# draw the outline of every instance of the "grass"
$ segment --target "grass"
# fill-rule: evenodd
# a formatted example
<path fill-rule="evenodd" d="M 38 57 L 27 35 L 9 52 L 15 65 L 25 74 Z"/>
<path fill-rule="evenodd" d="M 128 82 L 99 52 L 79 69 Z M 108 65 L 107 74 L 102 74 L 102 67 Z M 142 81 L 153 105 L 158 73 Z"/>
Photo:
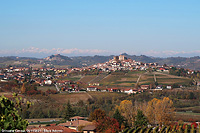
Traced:
<path fill-rule="evenodd" d="M 77 81 L 83 77 L 80 75 L 77 76 L 65 77 L 60 80 L 66 80 Z"/>
<path fill-rule="evenodd" d="M 75 104 L 81 100 L 82 101 L 86 102 L 90 97 L 87 93 L 81 92 L 83 93 L 62 93 L 64 94 L 60 93 L 55 95 L 50 95 L 51 98 L 55 101 L 60 104 L 64 104 L 68 102 L 69 99 L 71 103 L 74 104 Z"/>
<path fill-rule="evenodd" d="M 43 91 L 47 91 L 48 89 L 52 90 L 56 90 L 55 86 L 38 86 L 38 88 L 36 89 Z"/>
<path fill-rule="evenodd" d="M 161 84 L 164 83 L 169 83 L 174 84 L 172 83 L 182 84 L 180 83 L 188 84 L 189 82 L 189 80 L 188 79 L 174 78 L 157 78 L 157 82 Z"/>
<path fill-rule="evenodd" d="M 128 74 L 143 74 L 147 71 L 129 71 Z"/>
<path fill-rule="evenodd" d="M 97 99 L 102 98 L 107 98 L 105 97 L 109 98 L 113 98 L 117 99 L 123 97 L 127 97 L 127 94 L 123 93 L 118 93 L 104 92 L 105 93 L 99 92 L 88 92 L 88 94 L 89 94 L 93 97 Z"/>
<path fill-rule="evenodd" d="M 98 76 L 96 75 L 86 75 L 86 76 L 80 79 L 79 81 L 82 82 L 87 83 L 94 79 L 94 78 Z"/>

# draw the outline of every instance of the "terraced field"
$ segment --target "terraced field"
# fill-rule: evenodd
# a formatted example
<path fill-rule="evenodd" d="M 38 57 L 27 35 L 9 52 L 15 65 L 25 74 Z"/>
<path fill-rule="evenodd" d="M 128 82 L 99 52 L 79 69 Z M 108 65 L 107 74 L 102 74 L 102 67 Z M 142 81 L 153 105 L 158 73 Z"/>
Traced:
<path fill-rule="evenodd" d="M 108 86 L 116 86 L 120 87 L 118 86 L 123 87 L 121 86 L 128 87 L 133 87 L 137 81 L 140 74 L 144 73 L 142 71 L 140 72 L 129 72 L 125 74 L 119 75 L 110 75 L 106 77 L 102 80 L 101 79 L 100 84 Z"/>
<path fill-rule="evenodd" d="M 79 80 L 80 82 L 87 83 L 87 84 L 92 80 L 98 76 L 96 75 L 87 75 L 85 76 Z"/>
<path fill-rule="evenodd" d="M 152 73 L 146 73 L 142 75 L 139 81 L 139 84 L 144 85 L 142 84 L 146 85 L 150 84 L 154 82 L 154 74 Z"/>
<path fill-rule="evenodd" d="M 91 83 L 98 83 L 108 75 L 105 74 L 99 74 L 99 75 L 94 78 L 94 79 L 89 82 Z"/>
<path fill-rule="evenodd" d="M 179 84 L 188 84 L 190 81 L 190 79 L 185 77 L 182 77 L 171 75 L 159 73 L 155 73 L 157 81 L 159 84 L 167 85 L 176 83 Z"/>
<path fill-rule="evenodd" d="M 176 76 L 162 73 L 158 72 L 154 72 L 138 71 L 130 71 L 126 73 L 120 72 L 118 72 L 112 73 L 108 75 L 104 74 L 94 75 L 87 75 L 79 80 L 80 81 L 86 83 L 86 84 L 91 83 L 100 83 L 101 86 L 114 87 L 134 87 L 137 82 L 141 85 L 148 85 L 157 81 L 159 85 L 171 85 L 175 83 L 180 84 L 187 84 L 191 81 L 190 80 L 189 78 Z"/>
<path fill-rule="evenodd" d="M 75 76 L 71 76 L 60 79 L 63 80 L 67 80 L 76 81 L 80 80 L 83 76 L 79 75 Z"/>

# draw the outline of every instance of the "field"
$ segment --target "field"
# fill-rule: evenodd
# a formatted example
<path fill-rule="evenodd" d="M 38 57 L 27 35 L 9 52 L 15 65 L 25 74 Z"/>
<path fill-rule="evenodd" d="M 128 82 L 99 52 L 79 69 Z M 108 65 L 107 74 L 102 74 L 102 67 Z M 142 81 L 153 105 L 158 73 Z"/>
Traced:
<path fill-rule="evenodd" d="M 98 76 L 96 75 L 87 75 L 85 76 L 79 80 L 80 82 L 87 83 L 87 84 L 92 80 Z"/>
<path fill-rule="evenodd" d="M 88 94 L 92 97 L 97 99 L 105 97 L 116 97 L 114 98 L 118 97 L 116 98 L 123 97 L 127 97 L 127 94 L 121 93 L 117 93 L 103 92 L 88 92 Z"/>
<path fill-rule="evenodd" d="M 200 113 L 187 113 L 183 112 L 185 113 L 181 112 L 179 112 L 175 114 L 175 119 L 176 121 L 181 120 L 185 121 L 186 122 L 190 121 L 191 120 L 196 121 L 200 121 Z"/>
<path fill-rule="evenodd" d="M 160 85 L 171 85 L 175 83 L 182 85 L 183 84 L 187 84 L 191 81 L 190 80 L 189 78 L 181 77 L 176 76 L 163 73 L 159 72 L 153 72 L 137 71 L 130 71 L 126 73 L 120 72 L 114 72 L 108 75 L 104 74 L 94 75 L 87 75 L 78 80 L 86 84 L 93 83 L 99 83 L 101 86 L 106 87 L 134 87 L 136 83 L 140 84 L 141 85 L 148 85 L 155 82 L 155 81 Z"/>
<path fill-rule="evenodd" d="M 48 89 L 57 91 L 54 85 L 52 86 L 40 86 L 36 89 L 46 92 L 45 91 L 49 90 Z"/>
<path fill-rule="evenodd" d="M 172 75 L 160 73 L 155 73 L 156 79 L 158 83 L 165 85 L 177 83 L 178 84 L 188 84 L 190 81 L 190 79 L 185 77 L 180 77 Z"/>
<path fill-rule="evenodd" d="M 68 76 L 61 79 L 62 80 L 66 80 L 77 81 L 81 79 L 82 78 L 84 77 L 80 75 L 76 75 L 78 76 Z"/>
<path fill-rule="evenodd" d="M 50 98 L 54 101 L 59 104 L 64 104 L 68 102 L 69 99 L 70 103 L 74 104 L 80 101 L 84 101 L 85 102 L 90 98 L 92 97 L 87 93 L 83 92 L 80 93 L 76 93 L 62 94 L 62 93 L 54 95 L 50 95 Z"/>

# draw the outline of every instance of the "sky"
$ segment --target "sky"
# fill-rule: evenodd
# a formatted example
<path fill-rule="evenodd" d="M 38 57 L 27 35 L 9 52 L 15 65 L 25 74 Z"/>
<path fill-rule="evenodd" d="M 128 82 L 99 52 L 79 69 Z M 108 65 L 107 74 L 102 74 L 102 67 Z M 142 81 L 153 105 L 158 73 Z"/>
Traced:
<path fill-rule="evenodd" d="M 200 1 L 198 0 L 7 0 L 3 1 L 0 1 L 0 56 L 10 56 L 45 57 L 54 54 L 60 54 L 68 56 L 91 55 L 118 55 L 122 53 L 126 53 L 132 55 L 145 55 L 157 57 L 161 57 L 182 56 L 186 57 L 191 56 L 200 56 Z"/>

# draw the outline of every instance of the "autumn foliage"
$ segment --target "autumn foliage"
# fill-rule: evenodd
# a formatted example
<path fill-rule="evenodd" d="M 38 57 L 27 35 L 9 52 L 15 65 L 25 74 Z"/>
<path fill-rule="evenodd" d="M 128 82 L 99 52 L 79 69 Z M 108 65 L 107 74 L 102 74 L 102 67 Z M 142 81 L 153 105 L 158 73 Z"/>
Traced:
<path fill-rule="evenodd" d="M 147 117 L 150 123 L 153 124 L 165 125 L 169 125 L 169 122 L 173 119 L 174 113 L 174 109 L 172 100 L 171 100 L 167 97 L 165 97 L 161 100 L 155 98 L 152 100 L 148 102 L 147 110 L 146 111 Z"/>
<path fill-rule="evenodd" d="M 117 107 L 120 112 L 128 122 L 130 126 L 133 126 L 135 124 L 133 123 L 135 119 L 133 118 L 135 118 L 135 114 L 133 105 L 131 101 L 129 100 L 124 100 L 120 103 L 119 107 L 118 105 Z"/>
<path fill-rule="evenodd" d="M 100 109 L 96 109 L 95 111 L 91 113 L 89 118 L 90 120 L 95 122 L 96 128 L 98 132 L 114 133 L 118 133 L 119 131 L 119 124 L 117 120 L 113 118 L 111 118 L 107 116 L 106 117 L 105 111 L 104 111 Z"/>

